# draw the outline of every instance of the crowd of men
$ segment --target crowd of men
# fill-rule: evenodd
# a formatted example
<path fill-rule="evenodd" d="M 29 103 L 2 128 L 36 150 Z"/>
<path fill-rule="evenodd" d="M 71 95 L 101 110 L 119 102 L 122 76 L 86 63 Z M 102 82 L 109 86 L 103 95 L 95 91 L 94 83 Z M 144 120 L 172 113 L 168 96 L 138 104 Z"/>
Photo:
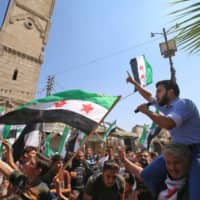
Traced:
<path fill-rule="evenodd" d="M 12 157 L 12 148 L 6 140 L 1 140 L 5 148 L 3 158 L 0 162 L 0 169 L 2 176 L 0 191 L 0 199 L 38 200 L 54 200 L 58 199 L 79 200 L 138 200 L 169 199 L 164 197 L 172 195 L 188 197 L 187 189 L 187 177 L 191 161 L 191 150 L 185 145 L 174 143 L 166 144 L 163 149 L 163 153 L 167 168 L 166 179 L 163 183 L 157 190 L 156 197 L 146 186 L 141 177 L 142 170 L 150 165 L 157 157 L 146 149 L 141 149 L 137 152 L 130 151 L 122 148 L 119 152 L 115 152 L 111 147 L 98 154 L 94 153 L 92 147 L 87 147 L 85 151 L 79 150 L 66 161 L 61 155 L 57 154 L 49 158 L 38 152 L 36 148 L 29 146 L 25 148 L 23 154 L 19 160 L 15 163 Z M 168 189 L 172 186 L 178 186 L 172 192 Z"/>

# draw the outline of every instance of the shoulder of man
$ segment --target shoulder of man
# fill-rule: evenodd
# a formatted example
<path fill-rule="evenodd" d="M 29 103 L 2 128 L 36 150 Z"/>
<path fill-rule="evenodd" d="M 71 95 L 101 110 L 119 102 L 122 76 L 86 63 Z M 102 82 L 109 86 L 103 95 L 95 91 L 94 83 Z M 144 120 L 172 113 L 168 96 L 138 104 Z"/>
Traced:
<path fill-rule="evenodd" d="M 101 179 L 102 175 L 102 172 L 98 173 L 97 173 L 90 176 L 88 180 L 89 181 L 92 183 L 96 183 L 97 182 Z"/>
<path fill-rule="evenodd" d="M 97 194 L 100 187 L 99 186 L 100 181 L 102 173 L 97 173 L 99 174 L 95 174 L 91 176 L 90 176 L 86 184 L 85 189 L 85 193 L 86 193 L 91 196 L 95 196 Z"/>
<path fill-rule="evenodd" d="M 90 176 L 87 182 L 86 187 L 87 189 L 87 187 L 91 188 L 91 187 L 95 189 L 97 189 L 99 184 L 100 184 L 102 175 L 101 171 L 100 173 L 94 174 Z"/>
<path fill-rule="evenodd" d="M 54 176 L 54 174 L 51 168 L 49 171 L 40 177 L 41 181 L 46 183 L 49 184 L 51 183 Z"/>
<path fill-rule="evenodd" d="M 116 182 L 117 188 L 120 192 L 123 192 L 125 189 L 125 181 L 124 177 L 119 174 L 118 174 L 116 178 Z"/>
<path fill-rule="evenodd" d="M 24 174 L 19 171 L 16 170 L 10 175 L 9 180 L 14 186 L 23 191 L 23 189 L 24 189 L 28 179 L 27 178 Z"/>

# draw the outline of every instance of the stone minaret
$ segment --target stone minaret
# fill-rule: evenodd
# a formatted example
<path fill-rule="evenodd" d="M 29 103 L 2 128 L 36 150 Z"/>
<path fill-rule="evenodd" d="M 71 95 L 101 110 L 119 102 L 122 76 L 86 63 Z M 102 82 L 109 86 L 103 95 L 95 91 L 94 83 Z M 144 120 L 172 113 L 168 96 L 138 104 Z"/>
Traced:
<path fill-rule="evenodd" d="M 11 0 L 6 14 L 2 25 L 0 31 L 0 106 L 9 106 L 9 102 L 18 105 L 26 102 L 34 98 L 37 86 L 39 76 L 40 72 L 40 68 L 43 61 L 45 45 L 46 45 L 48 37 L 48 33 L 50 28 L 50 19 L 54 6 L 55 0 Z"/>

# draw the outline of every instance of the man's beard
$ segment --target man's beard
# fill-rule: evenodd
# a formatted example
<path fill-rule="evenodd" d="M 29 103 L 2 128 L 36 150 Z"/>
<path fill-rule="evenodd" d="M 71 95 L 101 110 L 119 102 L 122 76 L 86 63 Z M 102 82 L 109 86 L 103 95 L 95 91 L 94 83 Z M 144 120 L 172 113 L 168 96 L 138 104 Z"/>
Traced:
<path fill-rule="evenodd" d="M 169 101 L 169 99 L 167 95 L 167 91 L 164 96 L 162 98 L 158 104 L 160 105 L 158 106 L 161 106 L 168 105 Z"/>
<path fill-rule="evenodd" d="M 138 162 L 141 164 L 142 168 L 146 167 L 148 164 L 147 160 L 146 159 L 142 159 Z"/>

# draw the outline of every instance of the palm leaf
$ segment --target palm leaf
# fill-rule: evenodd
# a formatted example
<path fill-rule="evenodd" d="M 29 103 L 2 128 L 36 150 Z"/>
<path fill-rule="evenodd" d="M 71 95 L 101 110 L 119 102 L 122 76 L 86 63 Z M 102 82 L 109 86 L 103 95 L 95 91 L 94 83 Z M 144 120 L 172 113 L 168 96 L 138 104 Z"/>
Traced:
<path fill-rule="evenodd" d="M 175 37 L 177 44 L 180 48 L 181 49 L 192 54 L 200 52 L 200 2 L 193 3 L 195 2 L 191 0 L 175 0 L 170 3 L 170 5 L 175 6 L 179 6 L 179 8 L 172 12 L 168 14 L 173 17 L 173 24 L 174 22 L 179 25 L 173 26 L 170 28 L 173 29 L 173 33 L 175 33 Z M 191 3 L 187 6 L 186 3 Z"/>

